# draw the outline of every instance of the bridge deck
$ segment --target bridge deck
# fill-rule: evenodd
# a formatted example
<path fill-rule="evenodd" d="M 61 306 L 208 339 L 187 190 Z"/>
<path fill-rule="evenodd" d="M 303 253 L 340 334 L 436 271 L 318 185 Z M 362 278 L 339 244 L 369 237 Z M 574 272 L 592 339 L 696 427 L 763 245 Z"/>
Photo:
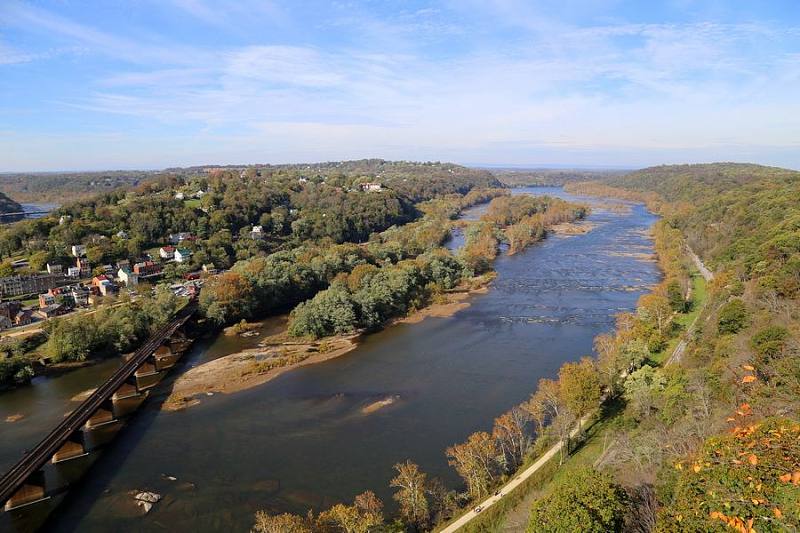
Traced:
<path fill-rule="evenodd" d="M 167 324 L 158 330 L 106 381 L 59 424 L 34 448 L 30 451 L 0 479 L 0 506 L 15 494 L 18 488 L 22 486 L 30 476 L 44 466 L 51 458 L 67 441 L 74 432 L 82 427 L 102 404 L 110 398 L 134 373 L 139 366 L 167 339 L 192 316 L 196 309 L 196 301 L 192 300 Z"/>

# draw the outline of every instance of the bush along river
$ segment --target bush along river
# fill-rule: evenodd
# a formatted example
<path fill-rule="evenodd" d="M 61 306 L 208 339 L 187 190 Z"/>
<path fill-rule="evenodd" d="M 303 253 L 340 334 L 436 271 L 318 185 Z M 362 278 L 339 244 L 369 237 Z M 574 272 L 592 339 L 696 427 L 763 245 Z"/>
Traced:
<path fill-rule="evenodd" d="M 494 418 L 531 395 L 541 377 L 554 377 L 562 363 L 591 353 L 593 337 L 613 328 L 616 313 L 633 310 L 637 299 L 661 279 L 648 230 L 656 219 L 643 206 L 576 197 L 555 188 L 515 188 L 514 194 L 547 194 L 590 204 L 593 211 L 584 223 L 593 230 L 580 235 L 554 235 L 513 256 L 499 256 L 494 265 L 497 275 L 488 293 L 472 296 L 470 306 L 446 318 L 428 318 L 417 324 L 402 323 L 366 337 L 357 348 L 341 357 L 288 372 L 261 386 L 234 394 L 217 394 L 182 412 L 160 411 L 158 398 L 151 399 L 97 459 L 87 476 L 65 497 L 65 503 L 47 520 L 46 529 L 58 531 L 249 531 L 256 510 L 303 513 L 312 508 L 318 512 L 367 490 L 374 490 L 391 512 L 395 511 L 388 485 L 395 464 L 408 458 L 452 487 L 459 487 L 459 478 L 447 464 L 444 448 L 463 441 L 473 431 L 490 429 Z M 96 386 L 101 373 L 113 370 L 100 365 L 55 378 L 42 379 L 32 387 L 0 396 L 0 415 L 27 410 L 19 422 L 1 423 L 0 467 L 6 468 L 68 409 L 69 398 L 78 390 Z M 252 346 L 257 340 L 221 336 L 197 342 L 188 358 L 188 366 Z M 147 489 L 164 496 L 144 517 L 130 493 Z M 469 210 L 465 216 L 474 218 L 481 211 Z M 449 247 L 460 246 L 457 234 Z"/>

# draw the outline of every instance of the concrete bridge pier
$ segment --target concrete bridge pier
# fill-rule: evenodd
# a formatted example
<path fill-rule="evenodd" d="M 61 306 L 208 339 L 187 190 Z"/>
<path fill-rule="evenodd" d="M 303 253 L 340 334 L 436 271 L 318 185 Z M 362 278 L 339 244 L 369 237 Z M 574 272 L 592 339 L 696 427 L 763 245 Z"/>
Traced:
<path fill-rule="evenodd" d="M 136 388 L 140 391 L 146 390 L 153 387 L 159 383 L 163 376 L 161 371 L 157 368 L 156 363 L 153 357 L 149 357 L 145 362 L 140 365 L 134 373 L 134 377 L 136 382 Z"/>
<path fill-rule="evenodd" d="M 46 495 L 45 480 L 44 470 L 37 470 L 30 475 L 26 480 L 6 502 L 4 507 L 5 511 L 9 511 L 21 507 L 48 499 Z"/>
<path fill-rule="evenodd" d="M 113 401 L 107 399 L 91 416 L 86 422 L 84 426 L 85 430 L 90 430 L 109 424 L 116 422 L 117 420 L 114 413 Z"/>
<path fill-rule="evenodd" d="M 55 464 L 88 455 L 85 445 L 84 434 L 82 430 L 79 430 L 72 433 L 69 438 L 51 458 L 51 462 Z"/>

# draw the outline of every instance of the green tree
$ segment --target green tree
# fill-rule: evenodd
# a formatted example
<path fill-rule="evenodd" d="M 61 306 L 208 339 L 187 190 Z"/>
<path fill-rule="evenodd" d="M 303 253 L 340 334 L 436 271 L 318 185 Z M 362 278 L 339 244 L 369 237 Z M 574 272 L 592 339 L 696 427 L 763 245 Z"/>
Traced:
<path fill-rule="evenodd" d="M 550 494 L 536 501 L 532 506 L 527 531 L 531 533 L 571 533 L 579 531 L 583 533 L 604 533 L 621 531 L 627 500 L 624 490 L 613 482 L 610 475 L 583 467 L 563 477 Z"/>
<path fill-rule="evenodd" d="M 655 406 L 659 394 L 666 387 L 667 379 L 659 369 L 655 369 L 649 365 L 645 365 L 629 375 L 625 380 L 623 386 L 625 399 L 640 419 L 647 418 Z"/>
<path fill-rule="evenodd" d="M 737 298 L 730 301 L 723 305 L 719 312 L 718 319 L 718 331 L 722 334 L 731 334 L 736 333 L 746 326 L 748 317 L 748 313 L 745 304 L 742 300 Z"/>

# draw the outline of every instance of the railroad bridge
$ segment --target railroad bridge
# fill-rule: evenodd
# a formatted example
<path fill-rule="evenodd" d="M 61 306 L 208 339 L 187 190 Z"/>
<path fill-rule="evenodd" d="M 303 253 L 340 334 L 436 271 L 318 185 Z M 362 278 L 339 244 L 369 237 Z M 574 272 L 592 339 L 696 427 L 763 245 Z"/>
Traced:
<path fill-rule="evenodd" d="M 160 382 L 170 368 L 174 366 L 191 343 L 182 329 L 198 308 L 194 298 L 167 324 L 151 335 L 144 345 L 126 358 L 121 366 L 84 401 L 4 475 L 0 479 L 0 504 L 8 511 L 49 499 L 46 470 L 48 465 L 56 465 L 90 454 L 86 444 L 87 435 L 105 426 L 116 425 L 133 403 L 136 408 L 147 396 L 149 390 Z"/>

